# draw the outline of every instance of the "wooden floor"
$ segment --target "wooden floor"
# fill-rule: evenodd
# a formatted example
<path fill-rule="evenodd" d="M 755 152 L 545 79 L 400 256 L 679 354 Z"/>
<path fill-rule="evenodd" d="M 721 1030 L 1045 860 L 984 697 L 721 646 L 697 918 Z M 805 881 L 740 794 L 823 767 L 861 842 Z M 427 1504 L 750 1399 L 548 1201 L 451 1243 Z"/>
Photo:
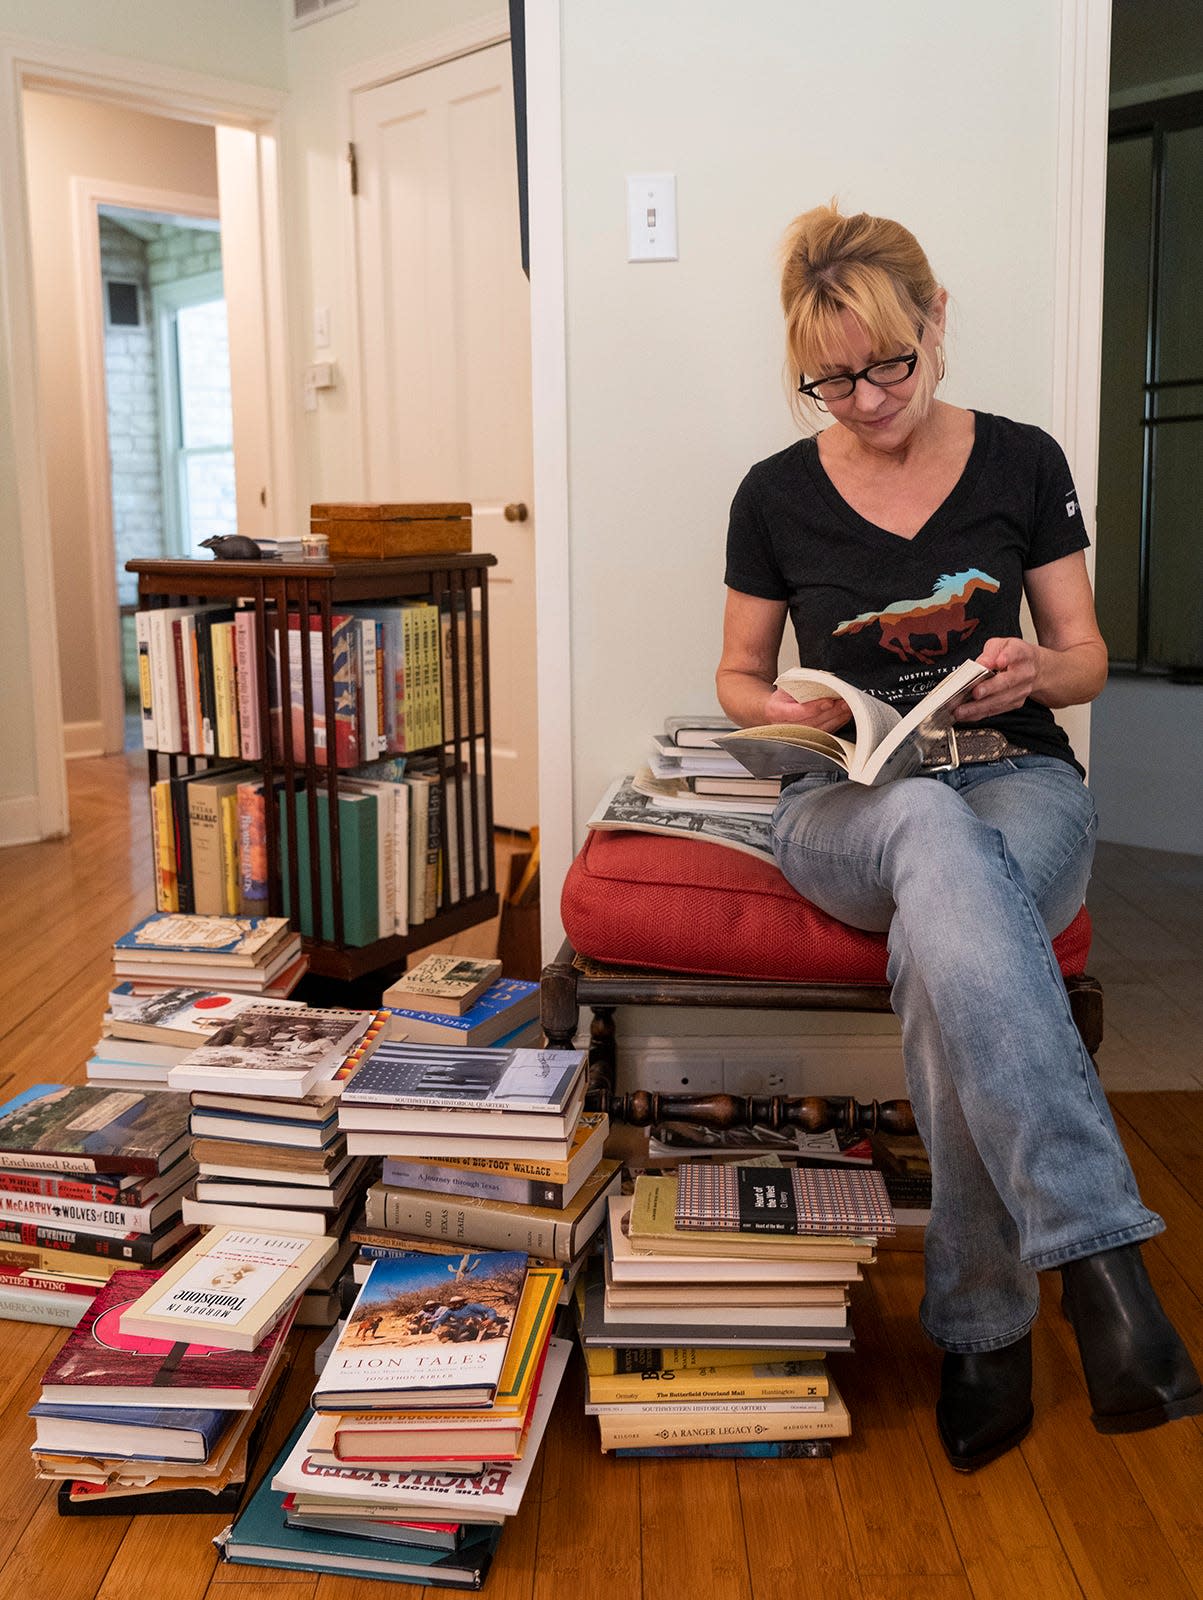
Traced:
<path fill-rule="evenodd" d="M 572 1365 L 521 1514 L 506 1531 L 486 1591 L 497 1600 L 674 1600 L 684 1597 L 768 1600 L 1030 1600 L 1034 1597 L 1203 1597 L 1203 1428 L 1193 1419 L 1138 1436 L 1103 1438 L 1093 1431 L 1072 1343 L 1050 1279 L 1035 1336 L 1037 1423 L 1023 1447 L 971 1478 L 953 1473 L 942 1459 L 931 1419 L 938 1359 L 916 1328 L 922 1259 L 911 1250 L 885 1251 L 855 1298 L 856 1353 L 832 1361 L 853 1413 L 855 1433 L 828 1462 L 617 1462 L 602 1456 L 581 1407 L 581 1372 Z M 1104 848 L 1092 897 L 1098 931 L 1093 969 L 1103 967 L 1115 1073 L 1132 1073 L 1139 1089 L 1112 1097 L 1144 1196 L 1170 1225 L 1145 1251 L 1152 1277 L 1198 1360 L 1203 1357 L 1203 1104 L 1198 1048 L 1200 952 L 1199 861 Z M 73 763 L 71 839 L 0 852 L 0 1076 L 6 1095 L 34 1081 L 75 1081 L 99 1029 L 112 938 L 151 907 L 144 799 L 136 760 Z M 26 1455 L 40 1373 L 62 1337 L 59 1330 L 0 1321 L 0 1458 L 7 1464 L 0 1508 L 0 1600 L 363 1600 L 386 1591 L 374 1583 L 216 1565 L 211 1539 L 221 1518 L 58 1519 L 49 1487 L 35 1482 Z M 272 1451 L 310 1389 L 313 1335 L 304 1336 L 294 1361 Z M 1146 903 L 1137 885 L 1143 872 L 1159 891 Z M 1158 1068 L 1173 1088 L 1154 1090 Z"/>

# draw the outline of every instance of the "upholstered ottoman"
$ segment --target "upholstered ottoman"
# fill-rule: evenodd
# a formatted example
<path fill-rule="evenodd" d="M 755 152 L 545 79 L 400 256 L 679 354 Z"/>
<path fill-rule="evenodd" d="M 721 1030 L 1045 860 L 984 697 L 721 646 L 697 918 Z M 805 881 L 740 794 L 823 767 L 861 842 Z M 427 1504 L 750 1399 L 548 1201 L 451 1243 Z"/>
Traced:
<path fill-rule="evenodd" d="M 701 840 L 637 832 L 591 830 L 567 875 L 561 899 L 566 944 L 541 976 L 542 1023 L 550 1045 L 568 1046 L 576 1032 L 581 1004 L 592 1008 L 590 1104 L 608 1109 L 613 1120 L 650 1121 L 693 1114 L 687 1105 L 706 1105 L 705 1119 L 720 1127 L 744 1120 L 817 1126 L 818 1106 L 787 1097 L 673 1096 L 614 1093 L 614 1009 L 623 1004 L 878 1012 L 890 1010 L 885 935 L 858 931 L 831 918 L 794 892 L 774 863 Z M 1086 907 L 1053 942 L 1077 1025 L 1092 1056 L 1102 1037 L 1102 987 L 1084 972 L 1092 934 Z M 828 1118 L 871 1126 L 884 1109 L 835 1100 L 828 1108 Z"/>

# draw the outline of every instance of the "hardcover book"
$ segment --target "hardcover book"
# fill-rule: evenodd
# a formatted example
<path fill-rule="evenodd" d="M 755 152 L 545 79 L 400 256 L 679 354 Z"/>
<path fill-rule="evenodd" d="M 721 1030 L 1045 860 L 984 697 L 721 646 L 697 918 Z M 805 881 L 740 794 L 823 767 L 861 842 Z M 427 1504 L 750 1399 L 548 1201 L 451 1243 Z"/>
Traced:
<path fill-rule="evenodd" d="M 392 1008 L 394 1020 L 390 1030 L 393 1038 L 403 1038 L 408 1044 L 425 1043 L 486 1046 L 538 1015 L 539 987 L 537 983 L 514 979 L 501 979 L 490 986 L 462 1015 L 449 1016 L 421 1008 Z"/>
<path fill-rule="evenodd" d="M 502 961 L 495 958 L 467 958 L 436 954 L 427 957 L 403 975 L 384 992 L 383 1004 L 390 1007 L 408 1008 L 447 1015 L 461 1015 L 501 974 Z"/>
<path fill-rule="evenodd" d="M 256 965 L 262 961 L 274 942 L 288 933 L 288 922 L 283 918 L 264 917 L 191 916 L 154 913 L 116 940 L 113 948 L 126 959 L 153 959 L 164 954 L 193 956 L 206 959 L 221 958 L 233 965 Z"/>
<path fill-rule="evenodd" d="M 43 1374 L 41 1400 L 72 1405 L 140 1405 L 151 1399 L 162 1408 L 243 1411 L 251 1410 L 283 1353 L 292 1318 L 287 1311 L 253 1352 L 235 1352 L 206 1344 L 142 1338 L 122 1328 L 122 1314 L 163 1276 L 153 1269 L 117 1272 L 98 1292 L 82 1321 L 65 1342 Z"/>
<path fill-rule="evenodd" d="M 657 1348 L 694 1345 L 759 1353 L 766 1348 L 787 1352 L 792 1357 L 803 1351 L 816 1353 L 853 1348 L 851 1329 L 803 1326 L 796 1314 L 775 1323 L 767 1313 L 756 1326 L 732 1326 L 724 1321 L 721 1307 L 709 1325 L 683 1327 L 666 1311 L 662 1324 L 634 1324 L 607 1316 L 604 1304 L 604 1284 L 600 1277 L 578 1287 L 578 1327 L 583 1346 Z"/>
<path fill-rule="evenodd" d="M 675 1226 L 680 1229 L 807 1235 L 892 1234 L 896 1232 L 891 1204 L 881 1172 L 874 1169 L 745 1166 L 710 1163 L 685 1163 L 678 1169 Z"/>
<path fill-rule="evenodd" d="M 585 1055 L 582 1051 L 468 1048 L 424 1045 L 385 1039 L 356 1072 L 341 1094 L 341 1107 L 375 1105 L 422 1110 L 440 1108 L 471 1110 L 563 1114 L 573 1099 L 584 1073 Z"/>
<path fill-rule="evenodd" d="M 693 1256 L 734 1256 L 783 1260 L 840 1260 L 847 1263 L 870 1262 L 875 1259 L 875 1236 L 870 1234 L 778 1234 L 741 1233 L 734 1228 L 677 1228 L 675 1219 L 678 1187 L 677 1177 L 642 1174 L 636 1177 L 629 1224 L 629 1238 L 635 1250 L 655 1254 Z M 785 1170 L 761 1168 L 761 1172 Z"/>
<path fill-rule="evenodd" d="M 850 1416 L 844 1401 L 832 1384 L 819 1412 L 794 1410 L 745 1412 L 736 1407 L 728 1414 L 708 1418 L 698 1414 L 680 1414 L 671 1408 L 634 1415 L 599 1415 L 597 1419 L 602 1450 L 634 1446 L 782 1440 L 848 1436 L 851 1432 Z"/>
<path fill-rule="evenodd" d="M 372 1021 L 373 1012 L 303 1007 L 280 1008 L 262 1004 L 247 1008 L 216 1031 L 169 1071 L 169 1086 L 183 1090 L 236 1091 L 290 1098 L 301 1098 L 338 1068 L 352 1045 L 366 1032 Z"/>
<path fill-rule="evenodd" d="M 338 1241 L 331 1237 L 259 1232 L 244 1228 L 213 1228 L 121 1314 L 121 1332 L 144 1338 L 202 1342 L 226 1350 L 253 1351 L 288 1306 L 292 1305 L 335 1252 Z"/>
<path fill-rule="evenodd" d="M 488 1406 L 495 1397 L 528 1269 L 528 1257 L 520 1251 L 477 1251 L 450 1258 L 406 1257 L 375 1261 L 314 1390 L 312 1399 L 316 1410 L 346 1411 L 360 1407 L 431 1409 Z"/>
<path fill-rule="evenodd" d="M 188 1097 L 164 1092 L 114 1091 L 98 1087 L 37 1084 L 0 1106 L 0 1163 L 6 1166 L 64 1173 L 156 1174 L 184 1155 L 188 1138 Z"/>

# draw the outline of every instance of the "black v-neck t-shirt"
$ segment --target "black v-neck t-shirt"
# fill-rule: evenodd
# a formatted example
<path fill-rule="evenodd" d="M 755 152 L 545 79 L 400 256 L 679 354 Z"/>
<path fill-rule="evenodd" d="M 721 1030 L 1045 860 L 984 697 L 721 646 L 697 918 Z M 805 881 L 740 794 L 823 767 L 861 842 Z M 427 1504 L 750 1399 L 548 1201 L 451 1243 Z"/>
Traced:
<path fill-rule="evenodd" d="M 820 461 L 817 438 L 805 438 L 751 468 L 731 504 L 725 584 L 736 591 L 788 604 L 803 667 L 826 669 L 897 707 L 903 714 L 955 666 L 978 655 L 989 638 L 1019 636 L 1024 573 L 1088 546 L 1077 494 L 1062 450 L 1044 430 L 985 413 L 975 413 L 975 437 L 965 468 L 951 492 L 912 539 L 901 538 L 865 519 L 842 498 Z M 1048 708 L 1029 698 L 1023 706 L 988 720 L 1024 749 L 1073 761 L 1070 743 Z"/>

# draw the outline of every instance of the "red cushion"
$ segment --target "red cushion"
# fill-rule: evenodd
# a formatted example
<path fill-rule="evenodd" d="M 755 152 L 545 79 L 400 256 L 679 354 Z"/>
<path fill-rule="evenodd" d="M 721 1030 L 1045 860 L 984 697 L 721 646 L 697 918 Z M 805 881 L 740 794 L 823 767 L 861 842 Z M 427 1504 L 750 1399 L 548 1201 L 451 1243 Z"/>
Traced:
<path fill-rule="evenodd" d="M 687 973 L 813 983 L 880 984 L 886 982 L 886 935 L 861 932 L 826 915 L 794 891 L 773 863 L 704 841 L 628 831 L 590 831 L 567 876 L 562 895 L 562 921 L 574 949 L 600 961 Z M 1085 907 L 1054 942 L 1054 951 L 1065 976 L 1083 972 L 1092 938 L 1090 920 Z"/>

